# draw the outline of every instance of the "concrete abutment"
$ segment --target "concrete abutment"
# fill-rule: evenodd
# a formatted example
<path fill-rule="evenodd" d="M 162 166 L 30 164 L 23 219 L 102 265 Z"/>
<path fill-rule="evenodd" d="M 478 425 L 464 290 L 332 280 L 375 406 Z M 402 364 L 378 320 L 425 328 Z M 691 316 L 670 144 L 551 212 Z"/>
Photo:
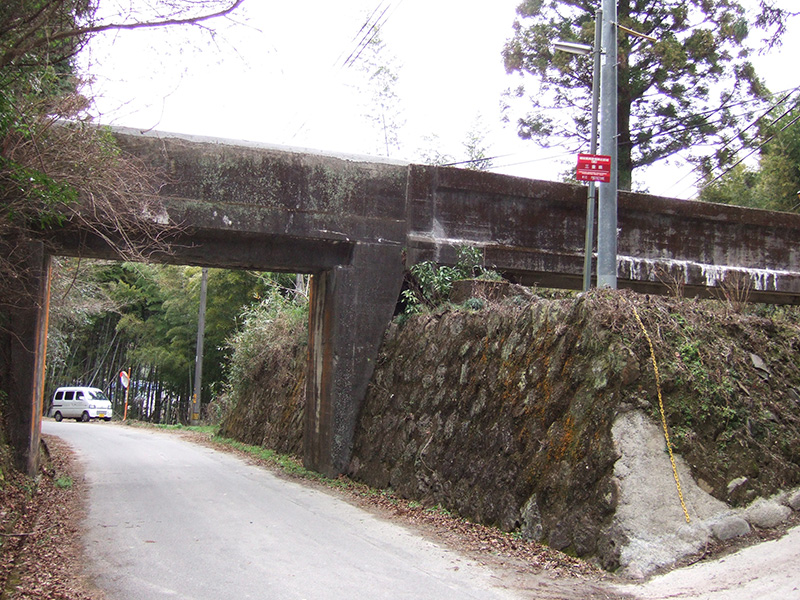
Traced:
<path fill-rule="evenodd" d="M 354 432 L 367 386 L 370 380 L 386 326 L 393 314 L 402 284 L 403 270 L 400 248 L 395 246 L 361 245 L 356 247 L 353 264 L 315 274 L 312 279 L 309 336 L 309 356 L 304 431 L 304 462 L 307 467 L 330 476 L 335 476 L 345 471 L 351 457 Z"/>
<path fill-rule="evenodd" d="M 0 355 L 2 362 L 0 369 L 0 391 L 6 395 L 2 417 L 5 425 L 5 433 L 12 452 L 12 459 L 16 468 L 33 476 L 37 472 L 44 387 L 51 259 L 40 242 L 26 242 L 16 248 L 16 252 L 24 252 L 24 273 L 19 284 L 19 295 L 26 302 L 7 307 L 0 316 Z"/>

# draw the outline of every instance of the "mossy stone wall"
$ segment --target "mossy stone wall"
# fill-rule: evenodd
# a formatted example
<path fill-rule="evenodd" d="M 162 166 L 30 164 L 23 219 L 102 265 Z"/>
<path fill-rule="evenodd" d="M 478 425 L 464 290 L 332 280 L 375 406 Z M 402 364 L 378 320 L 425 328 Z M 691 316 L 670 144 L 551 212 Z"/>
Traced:
<path fill-rule="evenodd" d="M 591 316 L 583 302 L 541 300 L 515 307 L 513 300 L 482 312 L 459 311 L 414 317 L 401 327 L 395 325 L 389 330 L 359 423 L 351 468 L 352 477 L 431 504 L 442 504 L 468 518 L 510 530 L 521 530 L 524 535 L 579 555 L 595 555 L 602 530 L 610 525 L 616 503 L 612 474 L 616 456 L 610 433 L 616 398 L 611 390 L 623 380 L 638 377 L 638 363 L 613 337 L 584 323 Z"/>

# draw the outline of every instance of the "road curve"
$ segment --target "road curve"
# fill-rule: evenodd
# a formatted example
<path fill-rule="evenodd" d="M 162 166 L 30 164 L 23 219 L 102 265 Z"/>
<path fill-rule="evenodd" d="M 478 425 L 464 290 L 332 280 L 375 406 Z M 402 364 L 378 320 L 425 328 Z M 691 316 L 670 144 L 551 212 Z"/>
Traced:
<path fill-rule="evenodd" d="M 105 423 L 45 422 L 42 433 L 59 436 L 74 449 L 84 469 L 89 487 L 89 503 L 85 537 L 89 573 L 110 600 L 169 599 L 218 600 L 266 599 L 297 600 L 508 599 L 521 597 L 502 587 L 501 580 L 490 571 L 399 526 L 380 519 L 329 494 L 279 478 L 232 455 L 191 443 L 166 433 Z"/>

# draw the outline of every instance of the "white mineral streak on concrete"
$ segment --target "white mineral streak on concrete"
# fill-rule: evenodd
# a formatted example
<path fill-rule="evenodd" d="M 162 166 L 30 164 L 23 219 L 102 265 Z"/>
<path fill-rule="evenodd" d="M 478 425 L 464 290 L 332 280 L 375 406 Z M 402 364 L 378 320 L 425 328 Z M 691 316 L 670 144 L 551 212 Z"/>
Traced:
<path fill-rule="evenodd" d="M 324 229 L 320 229 L 319 232 L 323 234 L 337 236 L 346 241 L 350 241 L 349 237 L 346 233 L 342 232 Z M 380 239 L 379 237 L 379 241 L 381 241 Z"/>
<path fill-rule="evenodd" d="M 412 242 L 418 242 L 429 243 L 435 246 L 434 262 L 440 262 L 440 257 L 442 246 L 453 246 L 457 247 L 464 246 L 482 248 L 496 244 L 493 242 L 483 242 L 470 239 L 447 237 L 445 229 L 439 220 L 434 217 L 431 231 L 425 232 L 413 232 L 407 235 L 407 239 Z"/>
<path fill-rule="evenodd" d="M 166 210 L 162 207 L 158 207 L 159 209 L 157 213 L 150 209 L 157 207 L 148 207 L 143 210 L 142 213 L 143 218 L 151 220 L 154 223 L 160 225 L 170 225 L 170 220 L 169 215 Z"/>
<path fill-rule="evenodd" d="M 679 274 L 683 280 L 683 284 L 687 282 L 690 268 L 694 267 L 699 268 L 702 276 L 707 287 L 719 286 L 728 273 L 739 273 L 748 275 L 753 283 L 756 291 L 774 291 L 778 289 L 778 277 L 787 276 L 800 277 L 800 272 L 775 269 L 764 269 L 710 264 L 688 261 L 663 258 L 655 259 L 626 256 L 617 256 L 617 268 L 625 273 L 630 272 L 632 278 L 641 281 L 661 282 L 664 276 L 659 273 L 659 269 L 667 269 L 670 275 Z"/>

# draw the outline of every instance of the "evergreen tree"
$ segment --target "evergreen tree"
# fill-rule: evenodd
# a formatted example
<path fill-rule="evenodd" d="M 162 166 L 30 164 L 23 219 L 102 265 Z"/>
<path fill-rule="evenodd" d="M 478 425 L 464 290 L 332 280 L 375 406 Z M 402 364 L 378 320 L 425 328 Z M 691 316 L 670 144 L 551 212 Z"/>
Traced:
<path fill-rule="evenodd" d="M 790 13 L 776 8 L 771 0 L 761 0 L 759 13 L 749 16 L 743 2 L 732 0 L 618 0 L 618 21 L 621 26 L 657 38 L 654 42 L 619 31 L 619 91 L 618 100 L 619 184 L 621 189 L 631 189 L 633 170 L 683 152 L 708 166 L 731 163 L 727 142 L 738 137 L 741 144 L 751 141 L 739 128 L 769 95 L 749 59 L 753 51 L 747 42 L 754 27 L 767 28 L 775 44 Z M 525 98 L 531 110 L 518 119 L 518 134 L 546 146 L 570 143 L 576 148 L 587 145 L 592 83 L 591 57 L 580 57 L 552 50 L 554 40 L 594 43 L 594 16 L 601 0 L 526 0 L 518 7 L 513 36 L 505 45 L 504 58 L 507 71 L 534 76 L 509 95 Z M 719 149 L 711 158 L 694 152 L 701 145 Z"/>

